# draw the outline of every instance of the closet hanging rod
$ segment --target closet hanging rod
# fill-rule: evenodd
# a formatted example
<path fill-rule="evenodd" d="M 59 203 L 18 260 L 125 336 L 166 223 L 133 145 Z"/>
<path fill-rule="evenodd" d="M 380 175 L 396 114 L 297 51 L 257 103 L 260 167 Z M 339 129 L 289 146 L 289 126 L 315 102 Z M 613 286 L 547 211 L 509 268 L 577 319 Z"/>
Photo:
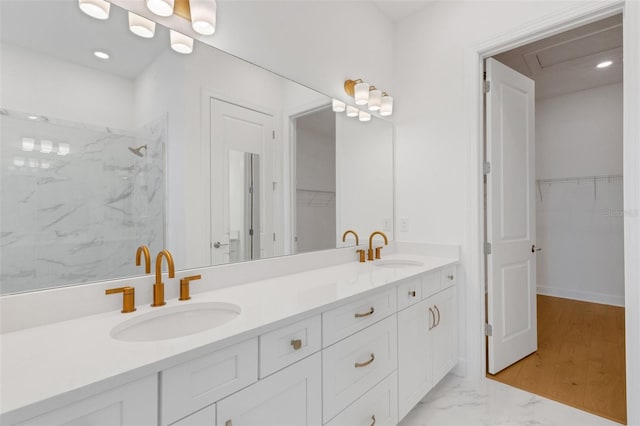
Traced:
<path fill-rule="evenodd" d="M 603 180 L 622 179 L 624 175 L 615 174 L 617 175 L 595 175 L 589 176 L 567 177 L 561 178 L 543 179 L 539 179 L 535 182 L 540 183 L 553 183 L 570 182 L 574 182 L 578 183 L 582 181 L 588 182 L 592 182 L 595 180 Z"/>

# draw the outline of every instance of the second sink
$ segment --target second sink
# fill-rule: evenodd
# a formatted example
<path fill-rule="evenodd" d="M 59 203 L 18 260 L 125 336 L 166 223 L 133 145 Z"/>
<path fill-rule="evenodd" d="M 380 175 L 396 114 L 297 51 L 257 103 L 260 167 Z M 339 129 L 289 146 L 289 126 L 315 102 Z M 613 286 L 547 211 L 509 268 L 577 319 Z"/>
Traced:
<path fill-rule="evenodd" d="M 241 308 L 234 304 L 218 302 L 193 303 L 177 306 L 160 308 L 156 310 L 125 321 L 112 329 L 111 336 L 115 339 L 130 342 L 157 341 L 187 336 L 220 326 L 236 318 L 241 312 Z"/>

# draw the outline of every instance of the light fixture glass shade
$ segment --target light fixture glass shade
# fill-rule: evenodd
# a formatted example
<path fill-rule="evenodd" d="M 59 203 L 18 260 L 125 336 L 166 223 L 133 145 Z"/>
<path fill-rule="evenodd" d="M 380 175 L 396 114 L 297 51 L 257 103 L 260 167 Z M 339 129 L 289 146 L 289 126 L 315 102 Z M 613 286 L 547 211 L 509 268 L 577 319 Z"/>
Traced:
<path fill-rule="evenodd" d="M 70 152 L 70 145 L 66 143 L 59 143 L 58 146 L 57 154 L 61 156 L 68 155 Z"/>
<path fill-rule="evenodd" d="M 371 119 L 371 114 L 365 111 L 359 111 L 359 121 L 364 122 L 370 121 Z"/>
<path fill-rule="evenodd" d="M 380 110 L 381 106 L 382 96 L 382 91 L 381 91 L 377 89 L 372 89 L 374 90 L 370 90 L 369 94 L 368 109 L 371 111 L 376 111 Z"/>
<path fill-rule="evenodd" d="M 193 29 L 200 34 L 206 35 L 210 35 L 215 32 L 216 20 L 216 13 L 217 7 L 216 0 L 189 0 L 191 19 Z"/>
<path fill-rule="evenodd" d="M 156 23 L 148 19 L 128 11 L 129 30 L 134 34 L 144 38 L 152 38 L 155 33 L 155 27 Z"/>
<path fill-rule="evenodd" d="M 379 114 L 382 116 L 388 116 L 392 115 L 393 111 L 393 97 L 389 96 L 383 96 L 381 101 L 381 105 Z"/>
<path fill-rule="evenodd" d="M 53 145 L 52 141 L 48 140 L 41 140 L 40 143 L 40 152 L 43 153 L 51 153 L 53 150 Z"/>
<path fill-rule="evenodd" d="M 332 102 L 332 108 L 334 112 L 344 112 L 346 108 L 346 104 L 336 99 L 333 99 Z"/>
<path fill-rule="evenodd" d="M 159 16 L 167 17 L 173 15 L 174 5 L 174 0 L 146 0 L 146 4 L 148 9 L 155 14 Z"/>
<path fill-rule="evenodd" d="M 177 32 L 173 30 L 170 30 L 170 36 L 171 46 L 173 50 L 179 53 L 184 54 L 190 54 L 193 50 L 193 39 L 181 33 Z"/>
<path fill-rule="evenodd" d="M 357 117 L 359 112 L 358 108 L 355 107 L 350 105 L 347 105 L 346 108 L 346 116 L 349 117 Z"/>
<path fill-rule="evenodd" d="M 79 0 L 79 8 L 86 14 L 96 19 L 104 20 L 108 19 L 110 11 L 110 3 L 104 0 Z"/>
<path fill-rule="evenodd" d="M 29 152 L 34 150 L 35 146 L 35 139 L 31 138 L 23 137 L 22 140 L 22 149 L 23 151 L 27 151 Z"/>
<path fill-rule="evenodd" d="M 354 97 L 356 105 L 367 105 L 369 98 L 369 84 L 362 82 L 355 85 L 354 92 Z"/>

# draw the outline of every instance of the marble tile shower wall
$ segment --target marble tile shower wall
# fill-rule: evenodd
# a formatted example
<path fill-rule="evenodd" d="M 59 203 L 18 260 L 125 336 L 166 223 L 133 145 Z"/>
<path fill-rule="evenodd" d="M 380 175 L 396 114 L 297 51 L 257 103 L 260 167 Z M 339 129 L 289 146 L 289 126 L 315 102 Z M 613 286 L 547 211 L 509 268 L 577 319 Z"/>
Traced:
<path fill-rule="evenodd" d="M 2 109 L 0 117 L 1 136 L 0 145 L 1 162 L 0 201 L 0 293 L 4 294 L 48 288 L 64 285 L 110 279 L 144 273 L 134 262 L 135 251 L 139 244 L 147 244 L 155 254 L 164 247 L 165 207 L 165 175 L 166 117 L 149 124 L 139 131 L 122 131 L 51 119 L 29 119 L 27 115 Z"/>

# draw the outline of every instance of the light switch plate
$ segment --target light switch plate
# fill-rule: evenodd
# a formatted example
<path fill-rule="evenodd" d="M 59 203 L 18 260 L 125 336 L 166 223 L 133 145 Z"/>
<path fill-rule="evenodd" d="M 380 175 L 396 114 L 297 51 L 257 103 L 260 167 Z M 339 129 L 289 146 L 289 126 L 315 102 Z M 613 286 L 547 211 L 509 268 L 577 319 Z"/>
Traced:
<path fill-rule="evenodd" d="M 403 232 L 408 232 L 409 229 L 408 218 L 400 218 L 400 231 Z"/>

